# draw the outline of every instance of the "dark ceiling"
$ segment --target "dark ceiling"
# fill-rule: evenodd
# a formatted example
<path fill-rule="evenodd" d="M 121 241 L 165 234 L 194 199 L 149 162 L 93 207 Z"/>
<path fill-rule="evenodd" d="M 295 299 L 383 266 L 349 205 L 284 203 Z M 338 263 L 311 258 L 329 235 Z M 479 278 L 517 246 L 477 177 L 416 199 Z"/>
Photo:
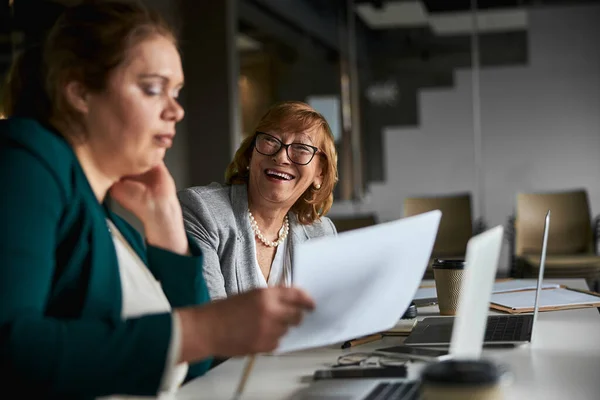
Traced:
<path fill-rule="evenodd" d="M 300 42 L 304 46 L 309 41 L 316 48 L 336 53 L 341 49 L 339 41 L 337 48 L 323 39 L 332 37 L 332 32 L 320 32 L 306 28 L 316 20 L 324 21 L 325 25 L 334 26 L 339 25 L 340 20 L 345 13 L 346 0 L 289 0 L 285 2 L 287 8 L 303 8 L 303 18 L 294 18 L 299 12 L 284 16 L 276 10 L 276 0 L 238 0 L 243 4 L 261 9 L 275 20 L 283 21 L 288 31 L 294 31 L 295 36 L 288 39 L 279 31 L 274 35 L 268 23 L 254 24 L 250 17 L 241 23 L 242 31 L 264 44 L 264 48 L 283 48 L 288 55 L 298 50 Z M 470 51 L 470 41 L 468 33 L 451 36 L 440 37 L 427 27 L 397 27 L 382 29 L 372 29 L 356 14 L 355 22 L 358 53 L 367 59 L 390 60 L 419 60 L 426 61 L 436 57 L 447 57 L 453 54 L 460 54 L 462 58 L 468 58 Z M 527 34 L 524 30 L 516 32 L 502 32 L 491 34 L 482 34 L 482 45 L 489 45 L 490 55 L 484 58 L 492 64 L 502 63 L 503 57 L 509 64 L 516 60 L 525 61 Z M 477 0 L 478 9 L 547 7 L 554 6 L 569 6 L 594 3 L 600 3 L 600 0 Z M 471 7 L 471 0 L 421 0 L 429 13 L 468 11 Z M 354 0 L 354 5 L 370 4 L 377 8 L 389 3 L 416 0 Z M 308 14 L 306 9 L 312 11 L 312 19 Z M 240 11 L 240 18 L 244 20 L 244 14 Z M 493 52 L 492 46 L 498 51 Z"/>
<path fill-rule="evenodd" d="M 477 0 L 477 8 L 482 9 L 505 8 L 541 6 L 571 5 L 581 3 L 600 3 L 598 0 Z M 471 9 L 472 0 L 421 0 L 429 12 L 444 12 L 463 11 Z M 375 7 L 381 7 L 386 3 L 404 1 L 402 0 L 354 0 L 355 4 L 371 3 Z M 404 0 L 405 1 L 415 1 L 413 0 Z"/>
<path fill-rule="evenodd" d="M 344 0 L 238 0 L 238 11 L 241 31 L 263 44 L 263 48 L 275 51 L 290 61 L 300 52 L 320 54 L 335 59 L 341 49 L 338 26 L 345 11 L 344 7 L 349 3 Z M 374 53 L 389 58 L 427 58 L 454 53 L 464 53 L 469 44 L 467 39 L 439 38 L 426 28 L 410 28 L 370 29 L 358 15 L 355 20 L 358 51 L 363 58 L 370 58 Z M 12 50 L 11 32 L 20 32 L 27 42 L 41 39 L 48 25 L 60 11 L 61 4 L 72 0 L 15 0 L 12 12 L 7 1 L 0 0 L 0 70 L 10 61 Z M 589 3 L 600 3 L 600 0 L 478 0 L 477 7 L 481 9 L 570 5 Z M 470 9 L 472 0 L 421 0 L 430 13 L 461 11 Z M 515 35 L 509 34 L 484 39 L 500 44 L 505 43 L 507 50 L 515 46 Z M 415 0 L 354 0 L 354 5 L 371 4 L 376 7 L 383 7 L 387 2 Z M 522 48 L 520 38 L 516 48 Z"/>

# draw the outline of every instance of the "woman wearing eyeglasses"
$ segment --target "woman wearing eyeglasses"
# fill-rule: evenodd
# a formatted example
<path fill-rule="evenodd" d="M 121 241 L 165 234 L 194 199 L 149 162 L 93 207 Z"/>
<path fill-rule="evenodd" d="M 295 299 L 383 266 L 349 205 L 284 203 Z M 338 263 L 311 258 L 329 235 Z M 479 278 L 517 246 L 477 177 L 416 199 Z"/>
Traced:
<path fill-rule="evenodd" d="M 226 171 L 226 185 L 214 184 L 203 187 L 192 187 L 179 192 L 187 232 L 202 250 L 204 258 L 204 274 L 212 300 L 257 288 L 278 285 L 290 285 L 292 281 L 292 263 L 294 249 L 298 244 L 313 238 L 337 234 L 334 225 L 325 215 L 332 205 L 334 187 L 337 180 L 337 155 L 331 130 L 324 117 L 304 102 L 291 101 L 276 104 L 269 109 L 259 122 L 254 134 L 244 140 Z"/>

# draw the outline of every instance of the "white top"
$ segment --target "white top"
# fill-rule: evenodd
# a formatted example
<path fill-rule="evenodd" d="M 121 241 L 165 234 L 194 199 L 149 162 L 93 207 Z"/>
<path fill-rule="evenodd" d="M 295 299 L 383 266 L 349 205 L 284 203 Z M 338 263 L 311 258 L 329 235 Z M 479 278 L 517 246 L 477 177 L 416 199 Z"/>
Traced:
<path fill-rule="evenodd" d="M 268 282 L 266 281 L 258 263 L 256 253 L 257 255 L 256 241 L 253 241 L 254 247 L 254 262 L 257 273 L 260 278 L 261 287 L 276 286 L 282 284 L 285 286 L 291 286 L 291 258 L 288 243 L 289 238 L 283 241 L 284 242 L 277 246 L 275 256 L 271 265 L 271 269 L 269 275 Z"/>
<path fill-rule="evenodd" d="M 171 306 L 162 289 L 161 284 L 157 281 L 144 263 L 111 221 L 106 220 L 112 235 L 117 255 L 122 289 L 122 319 L 138 317 L 144 315 L 171 311 Z M 164 400 L 172 398 L 186 376 L 188 367 L 187 363 L 176 364 L 179 357 L 181 342 L 181 329 L 177 316 L 173 313 L 173 326 L 171 340 L 168 351 L 166 365 L 160 388 L 158 399 Z M 132 399 L 141 398 L 148 399 L 148 397 L 130 397 L 111 396 L 100 398 L 104 400 Z"/>

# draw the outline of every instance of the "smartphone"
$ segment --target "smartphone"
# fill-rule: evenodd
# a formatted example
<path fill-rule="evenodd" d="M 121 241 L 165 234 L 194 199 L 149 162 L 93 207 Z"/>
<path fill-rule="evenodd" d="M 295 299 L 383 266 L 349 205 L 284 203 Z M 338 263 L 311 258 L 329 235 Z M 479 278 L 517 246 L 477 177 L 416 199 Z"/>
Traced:
<path fill-rule="evenodd" d="M 402 365 L 401 366 L 387 367 L 376 367 L 370 368 L 352 367 L 336 368 L 324 370 L 318 370 L 314 372 L 313 377 L 314 380 L 332 379 L 344 379 L 367 378 L 405 378 L 407 374 L 407 370 L 406 366 Z"/>
<path fill-rule="evenodd" d="M 403 356 L 410 359 L 420 360 L 425 361 L 442 360 L 450 358 L 448 351 L 444 349 L 433 349 L 423 348 L 404 346 L 396 346 L 392 347 L 377 349 L 376 352 L 384 355 L 397 356 Z"/>

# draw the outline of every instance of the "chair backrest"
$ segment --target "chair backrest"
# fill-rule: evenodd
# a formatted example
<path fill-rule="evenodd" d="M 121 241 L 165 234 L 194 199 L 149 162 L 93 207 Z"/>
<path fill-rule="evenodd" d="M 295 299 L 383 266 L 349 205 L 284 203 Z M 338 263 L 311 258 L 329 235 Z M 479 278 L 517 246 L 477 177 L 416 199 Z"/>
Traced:
<path fill-rule="evenodd" d="M 336 217 L 330 217 L 335 226 L 338 232 L 342 232 L 361 228 L 377 224 L 377 218 L 372 213 L 367 215 L 354 216 Z"/>
<path fill-rule="evenodd" d="M 544 224 L 544 217 L 549 209 L 552 214 L 552 223 L 549 231 L 548 246 L 547 254 L 569 254 L 594 253 L 594 248 L 588 197 L 586 190 L 575 190 L 562 192 L 544 193 L 518 193 L 516 201 L 515 230 L 515 255 L 539 254 L 541 250 L 541 243 L 540 238 L 543 234 Z"/>
<path fill-rule="evenodd" d="M 434 257 L 464 257 L 466 250 L 467 244 L 473 233 L 473 227 L 471 205 L 471 197 L 469 193 L 461 193 L 442 196 L 418 197 L 412 197 L 404 199 L 404 217 L 407 217 L 438 209 L 442 212 L 442 216 L 432 255 Z"/>

